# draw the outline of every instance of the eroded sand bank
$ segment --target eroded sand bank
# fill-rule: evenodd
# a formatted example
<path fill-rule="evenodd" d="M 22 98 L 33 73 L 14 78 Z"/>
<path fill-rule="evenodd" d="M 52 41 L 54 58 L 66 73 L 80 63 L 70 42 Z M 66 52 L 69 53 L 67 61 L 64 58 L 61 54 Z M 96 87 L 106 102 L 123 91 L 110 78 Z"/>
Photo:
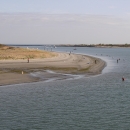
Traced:
<path fill-rule="evenodd" d="M 95 75 L 101 73 L 106 64 L 103 60 L 96 58 L 84 55 L 75 54 L 61 53 L 57 53 L 57 56 L 51 58 L 37 59 L 30 59 L 28 64 L 27 62 L 27 59 L 19 60 L 1 60 L 0 63 L 0 85 L 13 84 L 23 83 L 40 81 L 41 80 L 48 80 L 46 79 L 57 77 L 57 78 L 61 77 L 61 79 L 68 77 L 59 73 L 73 74 L 75 75 L 79 74 L 83 74 L 88 76 L 91 75 Z M 34 74 L 37 72 L 42 72 L 42 77 L 35 75 L 34 77 L 33 73 Z M 49 73 L 45 70 L 51 70 L 58 73 L 60 74 L 53 73 Z"/>

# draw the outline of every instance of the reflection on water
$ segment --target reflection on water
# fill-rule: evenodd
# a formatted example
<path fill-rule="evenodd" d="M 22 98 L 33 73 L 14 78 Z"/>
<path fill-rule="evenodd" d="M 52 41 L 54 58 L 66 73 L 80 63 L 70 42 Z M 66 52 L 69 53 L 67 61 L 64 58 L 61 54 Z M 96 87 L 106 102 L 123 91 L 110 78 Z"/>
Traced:
<path fill-rule="evenodd" d="M 130 59 L 129 49 L 111 48 L 104 49 L 100 48 L 77 48 L 77 53 L 84 53 L 92 55 L 98 56 L 107 61 L 107 66 L 102 74 L 96 76 L 90 77 L 84 77 L 79 79 L 69 80 L 60 80 L 48 82 L 30 83 L 16 85 L 4 86 L 0 86 L 0 127 L 2 130 L 6 130 L 10 129 L 14 130 L 19 129 L 26 130 L 44 130 L 42 129 L 49 130 L 73 130 L 71 129 L 80 130 L 103 130 L 126 130 L 130 128 L 130 122 L 129 124 L 130 114 L 130 65 Z M 123 75 L 125 77 L 125 81 L 123 83 L 121 79 Z M 120 58 L 119 63 L 116 62 L 117 58 Z M 65 49 L 66 50 L 68 48 L 62 48 L 58 51 Z M 110 57 L 105 55 L 109 54 Z"/>

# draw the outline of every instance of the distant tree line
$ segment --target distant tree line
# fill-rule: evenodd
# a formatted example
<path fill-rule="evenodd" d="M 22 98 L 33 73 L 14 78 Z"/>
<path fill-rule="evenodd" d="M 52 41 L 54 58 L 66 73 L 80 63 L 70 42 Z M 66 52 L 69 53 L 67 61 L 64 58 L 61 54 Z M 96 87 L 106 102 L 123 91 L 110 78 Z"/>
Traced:
<path fill-rule="evenodd" d="M 62 44 L 56 46 L 67 47 L 130 47 L 130 44 L 124 43 L 126 44 L 104 44 L 100 43 L 98 44 L 74 44 L 76 45 L 68 44 Z"/>

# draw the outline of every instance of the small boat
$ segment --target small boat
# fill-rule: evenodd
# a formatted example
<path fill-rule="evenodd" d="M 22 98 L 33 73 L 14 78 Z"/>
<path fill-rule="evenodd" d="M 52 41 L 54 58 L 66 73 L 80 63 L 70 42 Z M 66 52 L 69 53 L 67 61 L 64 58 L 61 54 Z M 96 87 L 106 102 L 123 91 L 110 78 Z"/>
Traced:
<path fill-rule="evenodd" d="M 76 47 L 72 50 L 77 50 Z"/>
<path fill-rule="evenodd" d="M 55 46 L 54 44 L 54 48 L 58 48 Z"/>

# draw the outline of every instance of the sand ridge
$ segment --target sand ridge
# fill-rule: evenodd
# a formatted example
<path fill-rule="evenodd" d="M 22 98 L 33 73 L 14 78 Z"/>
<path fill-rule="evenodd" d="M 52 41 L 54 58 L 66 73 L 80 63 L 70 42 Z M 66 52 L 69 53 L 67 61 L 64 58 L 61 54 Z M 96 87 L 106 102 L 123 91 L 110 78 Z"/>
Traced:
<path fill-rule="evenodd" d="M 29 82 L 34 82 L 40 80 L 36 77 L 32 77 L 31 78 L 30 73 L 40 71 L 51 70 L 56 72 L 72 74 L 92 74 L 92 75 L 101 73 L 102 69 L 104 68 L 106 64 L 103 60 L 89 56 L 77 54 L 61 53 L 57 53 L 56 56 L 55 56 L 48 58 L 30 59 L 28 64 L 27 62 L 27 59 L 9 60 L 0 60 L 0 85 L 11 84 Z M 23 70 L 23 75 L 22 73 Z"/>

